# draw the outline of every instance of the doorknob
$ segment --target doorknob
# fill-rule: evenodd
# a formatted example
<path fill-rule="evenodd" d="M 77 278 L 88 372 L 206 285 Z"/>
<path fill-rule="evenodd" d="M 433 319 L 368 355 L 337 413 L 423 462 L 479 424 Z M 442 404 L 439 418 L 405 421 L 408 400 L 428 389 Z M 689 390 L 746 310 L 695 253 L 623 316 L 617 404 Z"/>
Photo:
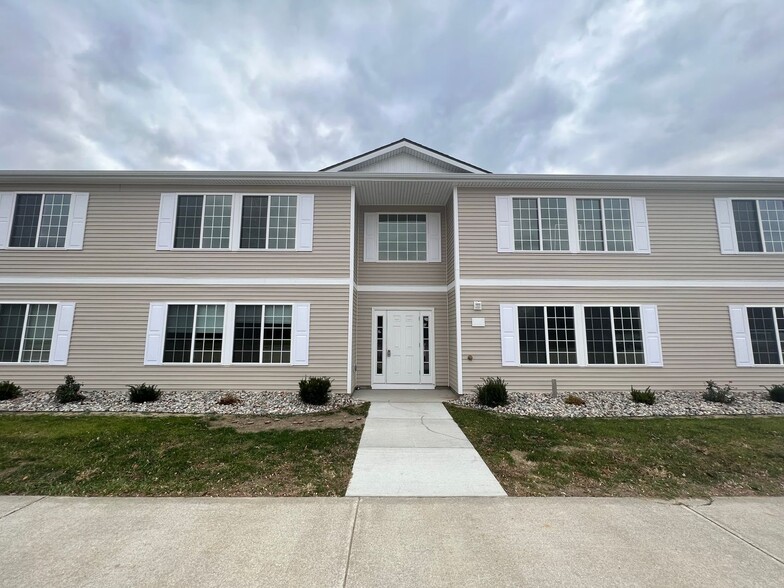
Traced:
<path fill-rule="evenodd" d="M 387 352 L 387 357 L 391 357 L 391 350 L 388 349 Z"/>

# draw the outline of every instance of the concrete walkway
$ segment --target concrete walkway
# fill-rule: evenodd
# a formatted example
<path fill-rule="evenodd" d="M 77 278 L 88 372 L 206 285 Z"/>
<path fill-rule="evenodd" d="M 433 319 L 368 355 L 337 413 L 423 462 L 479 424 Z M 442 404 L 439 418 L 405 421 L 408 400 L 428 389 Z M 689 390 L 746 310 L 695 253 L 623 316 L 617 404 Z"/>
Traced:
<path fill-rule="evenodd" d="M 441 403 L 435 402 L 384 402 L 372 401 L 364 427 L 346 496 L 506 496 L 505 492 L 477 452 Z"/>
<path fill-rule="evenodd" d="M 239 498 L 66 498 L 0 497 L 0 587 L 113 587 L 218 586 L 548 586 L 701 586 L 717 588 L 733 586 L 780 586 L 784 570 L 784 498 L 731 498 L 680 504 L 638 499 L 563 498 Z"/>

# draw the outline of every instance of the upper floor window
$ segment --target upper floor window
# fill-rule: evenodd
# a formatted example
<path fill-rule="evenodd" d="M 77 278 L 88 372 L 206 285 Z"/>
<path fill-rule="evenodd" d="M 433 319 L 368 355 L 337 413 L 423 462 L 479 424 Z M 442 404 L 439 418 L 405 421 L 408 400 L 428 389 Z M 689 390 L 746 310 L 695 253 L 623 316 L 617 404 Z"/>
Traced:
<path fill-rule="evenodd" d="M 87 193 L 0 193 L 0 228 L 0 248 L 40 248 L 81 249 L 83 244 L 88 198 Z"/>
<path fill-rule="evenodd" d="M 662 365 L 657 308 L 653 306 L 601 306 L 571 305 L 567 306 L 501 305 L 502 365 L 625 365 L 634 364 L 654 366 Z"/>
<path fill-rule="evenodd" d="M 395 262 L 441 262 L 441 213 L 366 213 L 364 227 L 364 262 L 386 261 Z"/>
<path fill-rule="evenodd" d="M 427 251 L 427 223 L 425 214 L 380 214 L 378 224 L 378 237 L 379 251 L 378 255 L 380 261 L 426 261 Z"/>
<path fill-rule="evenodd" d="M 637 197 L 628 198 L 532 197 L 500 196 L 496 198 L 497 250 L 501 252 L 523 251 L 528 252 L 626 252 L 649 253 L 650 249 L 645 199 Z"/>
<path fill-rule="evenodd" d="M 737 366 L 770 365 L 781 365 L 784 361 L 784 307 L 764 306 L 730 306 L 730 317 L 736 355 Z"/>
<path fill-rule="evenodd" d="M 741 199 L 717 198 L 715 201 L 721 248 L 721 253 L 784 253 L 784 199 Z"/>
<path fill-rule="evenodd" d="M 75 303 L 22 303 L 14 302 L 12 303 L 0 303 L 0 363 L 47 363 L 55 365 L 65 365 L 67 360 Z"/>
<path fill-rule="evenodd" d="M 257 250 L 269 249 L 307 251 L 312 250 L 314 198 L 311 194 L 288 195 L 258 194 L 162 194 L 158 228 L 157 250 L 180 249 Z"/>

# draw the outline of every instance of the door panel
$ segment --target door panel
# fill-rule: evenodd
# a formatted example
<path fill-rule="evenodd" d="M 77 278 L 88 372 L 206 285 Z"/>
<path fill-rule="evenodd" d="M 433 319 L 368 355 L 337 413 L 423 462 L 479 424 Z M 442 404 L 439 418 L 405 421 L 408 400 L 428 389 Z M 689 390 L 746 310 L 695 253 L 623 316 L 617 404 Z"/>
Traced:
<path fill-rule="evenodd" d="M 392 384 L 420 384 L 420 366 L 421 362 L 420 353 L 419 321 L 420 313 L 408 311 L 388 311 L 387 316 L 387 346 L 388 352 L 386 382 Z"/>

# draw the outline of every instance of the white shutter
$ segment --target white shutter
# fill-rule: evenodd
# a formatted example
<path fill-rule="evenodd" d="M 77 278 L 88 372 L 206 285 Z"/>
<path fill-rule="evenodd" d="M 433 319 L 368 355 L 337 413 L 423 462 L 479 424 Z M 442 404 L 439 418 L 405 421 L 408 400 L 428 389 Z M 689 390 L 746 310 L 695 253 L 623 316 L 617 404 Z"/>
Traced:
<path fill-rule="evenodd" d="M 378 262 L 378 231 L 379 213 L 365 213 L 364 232 L 364 262 Z"/>
<path fill-rule="evenodd" d="M 297 208 L 296 250 L 300 251 L 312 251 L 313 247 L 314 207 L 314 194 L 301 194 L 298 197 Z"/>
<path fill-rule="evenodd" d="M 633 229 L 634 251 L 638 253 L 649 253 L 651 252 L 647 214 L 646 201 L 644 197 L 633 197 L 629 199 L 630 201 L 630 207 Z"/>
<path fill-rule="evenodd" d="M 427 262 L 441 262 L 441 217 L 440 213 L 426 213 L 427 245 Z"/>
<path fill-rule="evenodd" d="M 162 363 L 166 317 L 166 303 L 151 303 L 148 322 L 144 360 L 144 365 L 157 365 Z"/>
<path fill-rule="evenodd" d="M 643 305 L 641 309 L 644 349 L 647 366 L 663 367 L 663 360 L 657 308 L 655 305 Z"/>
<path fill-rule="evenodd" d="M 72 328 L 75 310 L 75 302 L 67 302 L 65 303 L 59 303 L 57 307 L 54 329 L 49 360 L 49 365 L 66 365 L 68 358 Z"/>
<path fill-rule="evenodd" d="M 309 335 L 310 313 L 310 303 L 293 304 L 293 329 L 292 354 L 291 361 L 292 365 L 308 365 L 309 357 Z"/>
<path fill-rule="evenodd" d="M 730 198 L 715 198 L 715 205 L 720 244 L 720 250 L 722 254 L 738 254 L 738 249 L 737 240 L 734 228 L 734 220 L 732 208 L 732 202 Z"/>
<path fill-rule="evenodd" d="M 234 333 L 235 315 L 236 304 L 226 304 L 224 307 L 224 317 L 222 335 L 222 348 L 221 363 L 225 365 L 232 364 L 233 354 Z"/>
<path fill-rule="evenodd" d="M 86 220 L 89 197 L 89 193 L 72 193 L 71 197 L 65 248 L 73 250 L 81 250 L 83 247 L 83 242 L 86 224 Z"/>
<path fill-rule="evenodd" d="M 173 247 L 175 227 L 175 221 L 177 205 L 177 193 L 162 193 L 161 197 L 159 213 L 156 250 L 171 250 Z"/>
<path fill-rule="evenodd" d="M 15 201 L 15 193 L 5 192 L 0 192 L 0 249 L 8 248 L 11 230 L 12 219 Z"/>
<path fill-rule="evenodd" d="M 500 321 L 501 339 L 502 361 L 502 366 L 517 366 L 520 362 L 519 345 L 517 323 L 517 309 L 516 305 L 506 305 L 502 304 L 500 307 Z"/>
<path fill-rule="evenodd" d="M 496 215 L 497 237 L 497 252 L 510 252 L 514 251 L 513 225 L 512 218 L 512 196 L 496 196 Z"/>
<path fill-rule="evenodd" d="M 729 309 L 731 325 L 737 367 L 746 367 L 754 365 L 750 334 L 748 329 L 747 314 L 746 310 L 744 306 L 730 305 Z"/>

